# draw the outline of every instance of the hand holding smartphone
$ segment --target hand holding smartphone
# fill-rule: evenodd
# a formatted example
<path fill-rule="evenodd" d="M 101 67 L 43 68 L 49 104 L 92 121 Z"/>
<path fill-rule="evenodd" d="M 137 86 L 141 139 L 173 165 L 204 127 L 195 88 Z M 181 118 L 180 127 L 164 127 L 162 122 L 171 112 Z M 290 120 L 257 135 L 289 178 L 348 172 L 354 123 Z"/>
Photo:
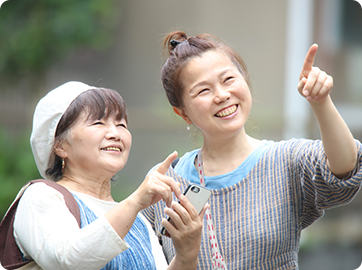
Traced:
<path fill-rule="evenodd" d="M 196 184 L 190 184 L 185 191 L 184 194 L 190 202 L 195 208 L 198 213 L 200 213 L 211 195 L 211 191 L 208 189 L 204 187 L 200 186 Z M 160 234 L 170 237 L 169 233 L 167 231 L 163 226 Z M 170 221 L 170 218 L 167 219 Z"/>

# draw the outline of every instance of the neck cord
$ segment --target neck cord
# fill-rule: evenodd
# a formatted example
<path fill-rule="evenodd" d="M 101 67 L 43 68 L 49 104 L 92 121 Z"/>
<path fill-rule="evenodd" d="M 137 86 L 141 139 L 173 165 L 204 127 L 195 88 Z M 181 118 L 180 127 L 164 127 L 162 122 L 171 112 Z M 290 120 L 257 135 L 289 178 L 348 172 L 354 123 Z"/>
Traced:
<path fill-rule="evenodd" d="M 227 270 L 226 264 L 225 263 L 220 252 L 218 243 L 215 232 L 215 228 L 211 217 L 211 212 L 209 208 L 206 211 L 206 221 L 208 230 L 207 230 L 212 252 L 212 268 L 213 270 L 217 270 L 221 269 L 223 270 Z M 200 182 L 201 185 L 205 187 L 205 182 L 203 170 L 203 165 L 201 153 L 201 148 L 198 152 L 197 158 L 197 162 L 196 166 L 198 171 Z"/>

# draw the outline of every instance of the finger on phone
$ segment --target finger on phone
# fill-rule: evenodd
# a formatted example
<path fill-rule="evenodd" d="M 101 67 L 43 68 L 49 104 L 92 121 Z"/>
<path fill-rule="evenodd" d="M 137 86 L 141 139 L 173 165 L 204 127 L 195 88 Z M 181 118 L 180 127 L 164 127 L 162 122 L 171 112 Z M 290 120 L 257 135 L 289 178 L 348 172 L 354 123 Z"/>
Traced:
<path fill-rule="evenodd" d="M 171 217 L 171 215 L 169 215 L 173 220 L 175 216 L 176 217 L 176 221 L 177 223 L 178 219 L 182 220 L 184 224 L 187 224 L 192 219 L 190 216 L 190 214 L 187 209 L 183 208 L 185 207 L 179 203 L 175 202 L 172 202 L 172 209 L 174 210 Z M 195 211 L 196 213 L 196 210 Z"/>
<path fill-rule="evenodd" d="M 162 222 L 163 229 L 162 227 L 161 234 L 163 235 L 170 238 L 171 236 L 169 232 L 167 231 L 171 229 L 171 231 L 173 227 L 170 222 L 170 219 L 166 220 L 168 219 L 163 218 L 161 224 Z"/>
<path fill-rule="evenodd" d="M 199 215 L 199 216 L 201 219 L 202 221 L 204 217 L 205 216 L 206 210 L 210 208 L 210 205 L 207 203 L 206 203 Z"/>
<path fill-rule="evenodd" d="M 198 213 L 194 206 L 192 204 L 186 196 L 184 196 L 184 198 L 181 202 L 180 200 L 182 207 L 183 205 L 183 208 L 187 210 L 187 211 L 190 215 L 192 218 L 193 220 L 194 218 L 194 217 L 198 216 Z"/>

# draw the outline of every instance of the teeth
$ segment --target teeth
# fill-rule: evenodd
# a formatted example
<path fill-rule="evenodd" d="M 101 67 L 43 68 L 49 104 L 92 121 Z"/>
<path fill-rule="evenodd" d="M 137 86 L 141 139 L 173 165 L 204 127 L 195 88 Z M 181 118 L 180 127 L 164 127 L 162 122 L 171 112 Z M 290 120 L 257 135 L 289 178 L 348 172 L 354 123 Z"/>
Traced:
<path fill-rule="evenodd" d="M 217 113 L 216 116 L 219 117 L 225 117 L 235 112 L 237 108 L 237 106 L 235 105 L 233 106 L 228 108 L 222 111 Z"/>
<path fill-rule="evenodd" d="M 106 148 L 102 148 L 102 150 L 111 151 L 120 151 L 120 148 L 116 147 L 108 147 Z"/>

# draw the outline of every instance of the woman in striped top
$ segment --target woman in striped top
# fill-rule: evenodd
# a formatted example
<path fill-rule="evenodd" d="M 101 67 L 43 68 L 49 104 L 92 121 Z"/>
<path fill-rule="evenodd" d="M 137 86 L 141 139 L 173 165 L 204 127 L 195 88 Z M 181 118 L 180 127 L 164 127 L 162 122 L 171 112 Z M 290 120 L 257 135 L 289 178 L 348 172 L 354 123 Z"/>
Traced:
<path fill-rule="evenodd" d="M 246 67 L 240 56 L 216 37 L 206 34 L 195 36 L 188 38 L 184 32 L 179 31 L 168 34 L 163 43 L 169 56 L 161 71 L 162 83 L 169 101 L 175 112 L 185 120 L 188 125 L 194 124 L 203 134 L 203 147 L 187 153 L 167 173 L 184 187 L 191 183 L 200 183 L 200 177 L 205 176 L 206 187 L 212 190 L 212 195 L 209 201 L 211 212 L 207 219 L 211 218 L 217 241 L 221 254 L 216 255 L 211 251 L 216 247 L 209 244 L 208 227 L 205 219 L 199 259 L 198 269 L 279 269 L 298 269 L 298 254 L 301 231 L 323 216 L 324 210 L 350 202 L 359 190 L 362 178 L 362 152 L 361 143 L 355 140 L 333 103 L 329 94 L 333 84 L 333 78 L 313 65 L 318 46 L 313 44 L 308 52 L 303 65 L 298 86 L 299 93 L 308 101 L 314 112 L 320 128 L 321 140 L 294 139 L 278 142 L 255 139 L 246 134 L 244 127 L 250 112 L 252 101 L 250 90 L 250 81 Z M 164 203 L 160 202 L 144 210 L 144 214 L 151 223 L 155 231 L 159 232 L 164 214 Z M 171 260 L 175 254 L 171 239 L 159 235 L 167 260 Z M 203 174 L 196 169 L 202 154 Z M 220 263 L 216 261 L 219 255 L 223 258 Z"/>

